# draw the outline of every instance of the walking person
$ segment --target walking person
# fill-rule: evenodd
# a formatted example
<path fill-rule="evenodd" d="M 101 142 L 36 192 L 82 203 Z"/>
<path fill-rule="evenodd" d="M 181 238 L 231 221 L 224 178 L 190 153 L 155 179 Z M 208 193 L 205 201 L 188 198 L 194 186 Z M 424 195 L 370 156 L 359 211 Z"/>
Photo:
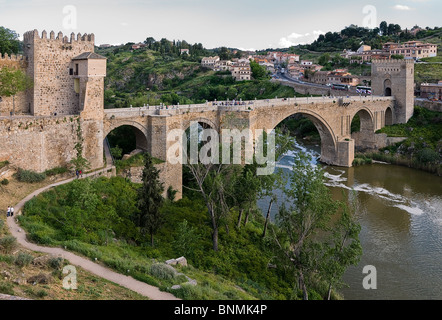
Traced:
<path fill-rule="evenodd" d="M 10 206 L 8 206 L 7 213 L 7 217 L 11 216 L 10 215 Z"/>
<path fill-rule="evenodd" d="M 79 172 L 80 171 L 76 170 L 76 174 L 77 180 L 79 177 Z"/>
<path fill-rule="evenodd" d="M 10 208 L 10 216 L 12 217 L 14 214 L 14 208 L 12 205 Z"/>

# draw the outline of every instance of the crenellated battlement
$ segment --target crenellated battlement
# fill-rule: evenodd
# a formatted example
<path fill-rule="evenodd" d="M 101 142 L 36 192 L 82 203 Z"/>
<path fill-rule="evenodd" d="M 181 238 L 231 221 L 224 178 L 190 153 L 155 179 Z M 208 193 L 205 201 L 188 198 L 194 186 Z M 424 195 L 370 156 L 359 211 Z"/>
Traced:
<path fill-rule="evenodd" d="M 2 56 L 1 52 L 0 55 L 0 60 L 17 61 L 24 61 L 28 59 L 25 56 L 21 55 L 17 55 L 13 54 L 9 55 L 6 53 Z"/>
<path fill-rule="evenodd" d="M 33 31 L 29 31 L 24 33 L 23 38 L 25 44 L 32 42 L 36 40 L 40 40 L 57 41 L 64 44 L 69 43 L 83 43 L 85 42 L 94 44 L 95 40 L 95 36 L 93 33 L 89 34 L 83 34 L 79 33 L 76 35 L 72 32 L 69 37 L 67 35 L 63 35 L 61 31 L 56 35 L 54 31 L 50 31 L 49 36 L 46 30 L 43 30 L 40 37 L 38 30 L 34 29 Z"/>
<path fill-rule="evenodd" d="M 414 64 L 414 60 L 410 59 L 394 59 L 382 60 L 378 60 L 374 59 L 376 60 L 372 60 L 372 64 L 389 66 L 392 65 L 397 65 L 405 63 L 406 64 Z"/>

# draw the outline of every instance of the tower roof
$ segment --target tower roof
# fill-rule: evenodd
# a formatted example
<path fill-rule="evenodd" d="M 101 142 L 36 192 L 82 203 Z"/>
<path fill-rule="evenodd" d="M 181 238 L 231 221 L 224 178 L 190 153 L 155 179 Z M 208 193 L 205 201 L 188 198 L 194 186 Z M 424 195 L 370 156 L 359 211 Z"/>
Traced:
<path fill-rule="evenodd" d="M 81 60 L 98 59 L 106 59 L 105 57 L 100 55 L 93 52 L 85 52 L 74 58 L 71 60 Z"/>

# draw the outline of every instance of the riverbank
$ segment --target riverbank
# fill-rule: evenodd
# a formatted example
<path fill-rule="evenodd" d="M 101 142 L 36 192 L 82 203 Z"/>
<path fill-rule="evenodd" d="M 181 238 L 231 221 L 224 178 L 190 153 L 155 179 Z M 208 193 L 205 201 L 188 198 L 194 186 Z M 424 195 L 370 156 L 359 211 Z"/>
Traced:
<path fill-rule="evenodd" d="M 387 126 L 375 133 L 384 133 L 391 137 L 405 137 L 406 139 L 393 145 L 383 148 L 378 151 L 371 151 L 364 153 L 356 154 L 354 165 L 366 163 L 370 163 L 369 159 L 386 162 L 396 165 L 404 166 L 432 173 L 441 176 L 442 174 L 442 113 L 416 106 L 414 110 L 414 116 L 405 124 L 398 124 Z"/>

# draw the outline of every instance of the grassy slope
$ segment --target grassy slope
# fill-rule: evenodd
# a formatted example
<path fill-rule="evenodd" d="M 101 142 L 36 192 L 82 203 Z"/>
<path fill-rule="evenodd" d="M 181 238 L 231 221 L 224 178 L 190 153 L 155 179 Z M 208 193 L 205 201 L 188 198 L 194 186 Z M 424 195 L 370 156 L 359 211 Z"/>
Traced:
<path fill-rule="evenodd" d="M 12 252 L 8 253 L 0 251 L 0 268 L 1 272 L 6 271 L 10 273 L 13 277 L 5 279 L 3 273 L 0 282 L 0 293 L 15 295 L 31 299 L 57 300 L 62 299 L 66 300 L 111 299 L 109 300 L 136 299 L 146 299 L 146 298 L 101 278 L 91 274 L 77 267 L 78 285 L 78 290 L 68 291 L 62 288 L 62 280 L 58 277 L 59 273 L 51 277 L 52 281 L 50 284 L 39 284 L 35 285 L 26 283 L 22 284 L 15 284 L 13 281 L 18 278 L 27 278 L 40 273 L 49 274 L 56 271 L 48 267 L 44 268 L 37 267 L 31 264 L 21 268 L 14 263 L 14 259 L 21 252 L 25 252 L 31 255 L 35 258 L 42 255 L 19 247 Z M 0 230 L 0 238 L 10 235 L 5 222 L 6 215 L 5 212 L 8 205 L 14 205 L 26 196 L 34 191 L 54 182 L 67 176 L 56 177 L 48 178 L 43 182 L 32 184 L 19 182 L 13 178 L 9 178 L 9 185 L 0 185 L 0 208 L 1 218 L 0 225 L 3 226 Z"/>
<path fill-rule="evenodd" d="M 96 258 L 103 263 L 121 273 L 128 274 L 137 279 L 171 292 L 184 299 L 256 299 L 256 297 L 268 297 L 262 293 L 257 292 L 257 286 L 244 286 L 247 292 L 240 288 L 233 282 L 225 277 L 218 275 L 209 265 L 198 269 L 190 266 L 179 270 L 199 283 L 196 287 L 185 285 L 187 280 L 182 276 L 171 279 L 164 279 L 151 272 L 150 268 L 153 264 L 165 261 L 183 254 L 174 250 L 173 242 L 177 236 L 177 224 L 185 218 L 189 220 L 196 219 L 199 223 L 198 233 L 204 233 L 204 238 L 210 239 L 210 231 L 205 222 L 205 207 L 201 205 L 196 206 L 190 202 L 182 201 L 172 206 L 166 208 L 166 223 L 161 234 L 156 237 L 157 247 L 153 248 L 147 245 L 136 245 L 130 236 L 119 236 L 117 229 L 122 229 L 137 238 L 135 229 L 131 229 L 129 220 L 123 220 L 122 225 L 118 226 L 105 221 L 106 227 L 102 226 L 103 223 L 98 216 L 98 209 L 94 211 L 92 218 L 87 216 L 82 220 L 76 220 L 74 229 L 78 231 L 84 228 L 88 230 L 84 235 L 68 236 L 58 227 L 54 225 L 54 221 L 62 221 L 67 217 L 54 215 L 60 214 L 60 201 L 66 198 L 66 193 L 69 189 L 69 185 L 65 185 L 40 195 L 31 201 L 20 221 L 22 226 L 30 233 L 30 240 L 53 246 L 65 246 L 70 250 L 81 254 L 92 259 Z M 121 191 L 120 186 L 113 191 L 104 178 L 95 182 L 97 187 L 106 195 L 102 197 L 104 202 L 121 202 L 125 213 L 129 212 L 131 207 L 122 194 L 114 194 L 118 192 L 129 192 L 130 187 L 124 179 L 115 178 L 111 181 L 119 186 L 126 185 L 125 191 Z M 186 255 L 191 265 L 199 264 L 199 255 L 203 252 L 210 252 L 210 240 L 201 244 L 206 248 L 196 250 L 196 255 L 190 256 Z M 177 284 L 183 285 L 182 289 L 172 291 L 171 286 Z M 219 265 L 213 259 L 213 267 Z M 63 222 L 64 226 L 73 221 Z M 92 221 L 93 217 L 97 217 L 97 221 Z M 104 236 L 105 242 L 100 240 Z M 95 230 L 89 229 L 98 226 Z"/>

